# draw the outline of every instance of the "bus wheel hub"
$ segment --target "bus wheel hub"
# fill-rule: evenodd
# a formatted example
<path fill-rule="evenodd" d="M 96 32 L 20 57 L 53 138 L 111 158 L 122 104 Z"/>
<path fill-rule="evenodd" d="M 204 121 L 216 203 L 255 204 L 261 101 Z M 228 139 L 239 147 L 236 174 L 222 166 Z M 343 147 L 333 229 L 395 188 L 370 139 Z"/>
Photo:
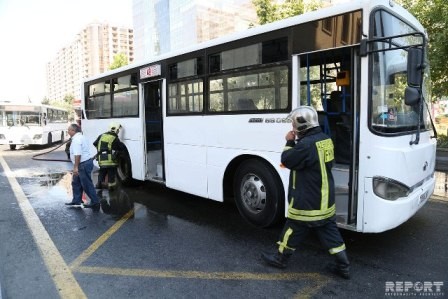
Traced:
<path fill-rule="evenodd" d="M 263 183 L 260 178 L 253 174 L 249 174 L 244 177 L 243 184 L 241 190 L 241 195 L 243 202 L 247 209 L 253 213 L 258 213 L 264 209 L 266 204 L 266 194 L 265 187 Z"/>

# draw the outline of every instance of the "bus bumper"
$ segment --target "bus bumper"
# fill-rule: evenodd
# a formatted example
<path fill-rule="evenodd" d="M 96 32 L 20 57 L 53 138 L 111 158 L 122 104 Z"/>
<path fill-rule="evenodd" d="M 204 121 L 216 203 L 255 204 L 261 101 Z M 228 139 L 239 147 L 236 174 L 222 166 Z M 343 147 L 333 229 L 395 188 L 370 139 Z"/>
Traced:
<path fill-rule="evenodd" d="M 433 193 L 435 186 L 435 176 L 433 176 L 416 189 L 406 198 L 400 198 L 394 201 L 385 200 L 375 195 L 372 188 L 372 178 L 365 178 L 365 188 L 366 191 L 364 195 L 363 209 L 362 214 L 364 216 L 359 219 L 363 222 L 357 227 L 363 228 L 359 231 L 366 232 L 370 232 L 374 233 L 383 232 L 394 228 L 405 222 L 417 212 L 427 201 Z"/>

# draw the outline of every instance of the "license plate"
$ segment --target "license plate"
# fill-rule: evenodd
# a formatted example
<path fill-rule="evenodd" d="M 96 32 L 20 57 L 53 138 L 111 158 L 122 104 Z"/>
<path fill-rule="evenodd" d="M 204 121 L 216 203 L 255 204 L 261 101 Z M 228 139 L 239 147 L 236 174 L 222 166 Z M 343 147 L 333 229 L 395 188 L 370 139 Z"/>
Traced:
<path fill-rule="evenodd" d="M 427 191 L 422 194 L 420 196 L 418 204 L 419 205 L 426 201 L 428 195 L 428 191 Z"/>

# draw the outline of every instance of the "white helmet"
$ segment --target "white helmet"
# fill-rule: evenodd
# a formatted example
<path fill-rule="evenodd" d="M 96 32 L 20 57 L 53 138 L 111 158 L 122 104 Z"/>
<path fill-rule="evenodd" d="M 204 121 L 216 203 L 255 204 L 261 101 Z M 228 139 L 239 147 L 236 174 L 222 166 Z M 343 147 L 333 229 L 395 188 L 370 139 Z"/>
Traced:
<path fill-rule="evenodd" d="M 291 111 L 287 118 L 291 119 L 294 130 L 300 133 L 312 128 L 319 126 L 318 117 L 316 110 L 312 107 L 308 106 L 301 106 Z"/>
<path fill-rule="evenodd" d="M 112 122 L 111 124 L 110 122 L 109 129 L 110 131 L 115 133 L 118 134 L 119 130 L 121 127 L 121 125 L 120 124 L 116 122 Z"/>

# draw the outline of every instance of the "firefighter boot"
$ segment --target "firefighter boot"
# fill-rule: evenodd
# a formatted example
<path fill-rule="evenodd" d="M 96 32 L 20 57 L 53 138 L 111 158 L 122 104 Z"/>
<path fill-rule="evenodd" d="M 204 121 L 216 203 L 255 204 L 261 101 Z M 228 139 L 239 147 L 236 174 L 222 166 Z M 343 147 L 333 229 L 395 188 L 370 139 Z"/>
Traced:
<path fill-rule="evenodd" d="M 263 252 L 261 256 L 264 261 L 271 266 L 282 269 L 286 268 L 289 259 L 291 255 L 291 252 L 287 252 L 281 253 L 278 251 L 270 253 L 267 252 Z"/>
<path fill-rule="evenodd" d="M 350 279 L 349 268 L 349 263 L 348 258 L 346 254 L 346 250 L 334 254 L 334 255 L 336 259 L 336 263 L 335 264 L 331 264 L 327 266 L 327 269 L 334 274 L 335 274 L 345 279 Z"/>

